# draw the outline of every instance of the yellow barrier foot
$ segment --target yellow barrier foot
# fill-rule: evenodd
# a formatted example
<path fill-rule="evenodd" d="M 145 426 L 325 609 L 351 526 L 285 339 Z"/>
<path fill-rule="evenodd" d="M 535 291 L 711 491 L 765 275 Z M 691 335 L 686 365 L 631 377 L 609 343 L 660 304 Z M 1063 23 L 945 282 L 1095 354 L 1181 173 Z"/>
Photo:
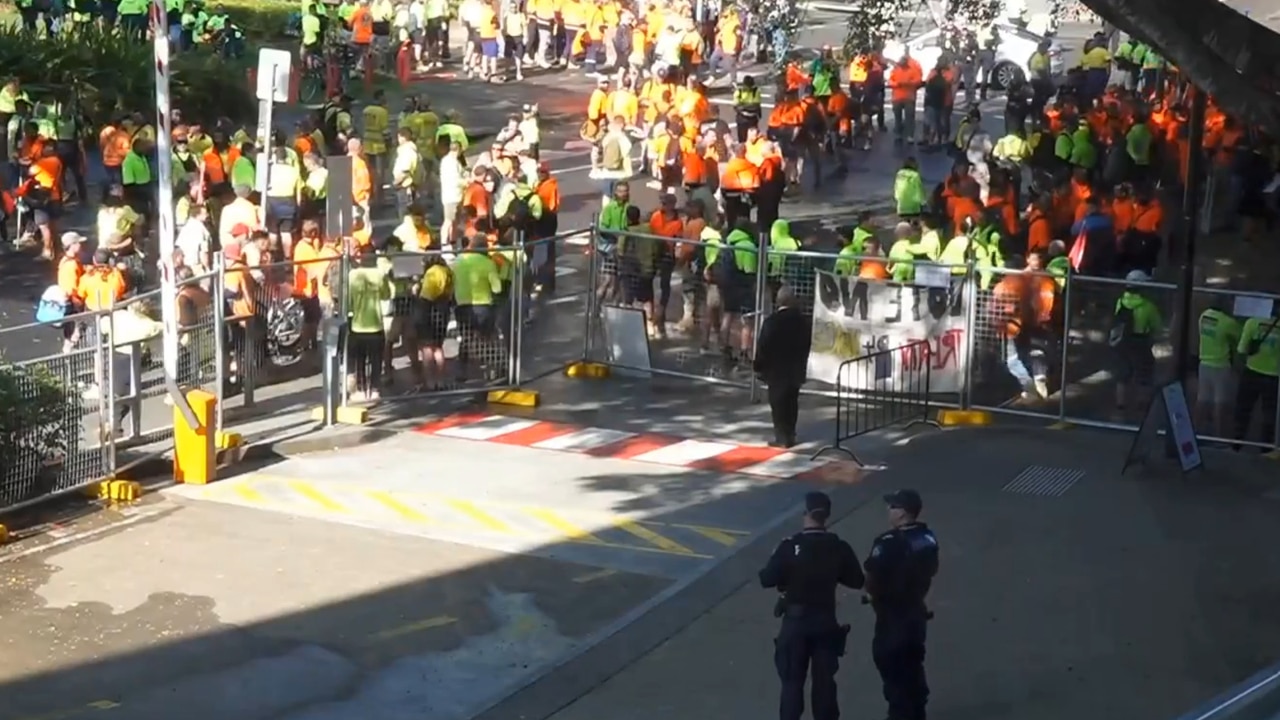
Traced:
<path fill-rule="evenodd" d="M 243 438 L 239 433 L 231 432 L 218 431 L 215 437 L 215 449 L 222 451 L 237 448 L 243 445 Z"/>
<path fill-rule="evenodd" d="M 1071 423 L 1066 421 L 1059 421 L 1047 426 L 1052 430 L 1064 430 L 1071 429 L 1075 426 Z"/>
<path fill-rule="evenodd" d="M 520 407 L 533 408 L 539 406 L 540 396 L 537 391 L 514 389 L 516 390 L 498 390 L 490 391 L 487 395 L 487 402 L 495 404 L 515 406 Z"/>
<path fill-rule="evenodd" d="M 938 424 L 944 427 L 979 427 L 991 425 L 994 419 L 991 412 L 979 410 L 967 410 L 945 409 L 939 411 L 937 417 Z"/>
<path fill-rule="evenodd" d="M 0 524 L 0 545 L 4 545 L 8 542 L 10 538 L 10 534 L 6 526 Z"/>
<path fill-rule="evenodd" d="M 1264 455 L 1267 459 L 1274 460 L 1280 460 L 1280 450 L 1276 450 L 1268 452 Z"/>
<path fill-rule="evenodd" d="M 358 425 L 364 425 L 368 420 L 368 409 L 363 407 L 355 406 L 340 406 L 335 409 L 335 422 L 339 424 Z M 324 407 L 316 407 L 311 414 L 312 419 L 318 422 L 324 421 Z"/>
<path fill-rule="evenodd" d="M 140 483 L 133 481 L 112 478 L 108 478 L 85 487 L 86 494 L 96 499 L 114 502 L 132 502 L 137 500 L 144 494 Z"/>
<path fill-rule="evenodd" d="M 565 375 L 570 378 L 605 379 L 610 376 L 610 370 L 609 366 L 601 363 L 581 362 L 575 362 L 565 368 Z"/>

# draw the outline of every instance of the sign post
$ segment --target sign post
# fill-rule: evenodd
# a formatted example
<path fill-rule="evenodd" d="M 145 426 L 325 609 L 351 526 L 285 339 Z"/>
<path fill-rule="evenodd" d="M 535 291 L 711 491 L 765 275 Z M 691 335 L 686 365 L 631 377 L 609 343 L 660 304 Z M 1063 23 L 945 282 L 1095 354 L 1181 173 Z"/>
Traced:
<path fill-rule="evenodd" d="M 277 102 L 287 102 L 289 98 L 292 54 L 288 51 L 270 48 L 264 48 L 259 51 L 259 57 L 256 75 L 256 96 L 259 101 L 257 132 L 255 140 L 260 150 L 255 160 L 255 187 L 261 198 L 266 198 L 272 145 L 273 105 Z"/>
<path fill-rule="evenodd" d="M 179 335 L 175 270 L 173 260 L 176 242 L 176 222 L 171 159 L 172 153 L 171 105 L 169 76 L 170 64 L 167 11 L 164 0 L 153 0 L 150 13 L 150 22 L 154 43 L 154 55 L 156 98 L 156 124 L 157 190 L 156 205 L 160 279 L 160 305 L 163 330 L 162 343 L 165 383 L 174 405 L 191 428 L 199 428 L 199 423 L 178 384 Z"/>
<path fill-rule="evenodd" d="M 1176 458 L 1182 472 L 1187 473 L 1204 466 L 1194 425 L 1182 382 L 1176 379 L 1159 388 L 1151 399 L 1147 412 L 1130 448 L 1121 471 L 1122 476 L 1134 463 L 1143 463 L 1150 455 L 1157 437 L 1163 436 L 1165 447 L 1171 450 L 1170 456 Z"/>

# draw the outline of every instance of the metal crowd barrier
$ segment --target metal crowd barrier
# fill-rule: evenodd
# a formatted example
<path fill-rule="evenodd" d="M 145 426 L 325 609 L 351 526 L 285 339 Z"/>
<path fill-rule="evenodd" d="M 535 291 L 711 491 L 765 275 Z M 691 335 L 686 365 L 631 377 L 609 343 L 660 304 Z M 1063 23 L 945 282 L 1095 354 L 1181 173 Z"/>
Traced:
<path fill-rule="evenodd" d="M 814 458 L 833 451 L 845 454 L 852 460 L 861 463 L 856 454 L 843 443 L 862 435 L 900 425 L 906 428 L 919 424 L 928 424 L 937 427 L 930 414 L 931 343 L 925 339 L 881 350 L 843 361 L 838 368 L 836 388 L 836 414 L 833 440 L 815 452 Z"/>
<path fill-rule="evenodd" d="M 769 248 L 766 237 L 755 237 L 756 248 L 737 250 L 750 258 L 758 272 L 735 278 L 728 296 L 696 258 L 721 252 L 724 245 L 596 228 L 592 236 L 585 360 L 624 370 L 739 387 L 757 399 L 758 385 L 750 366 L 761 319 L 771 312 L 778 287 L 789 285 L 806 311 L 816 316 L 807 393 L 839 398 L 837 378 L 841 362 L 918 340 L 928 340 L 931 375 L 928 391 L 930 407 L 976 409 L 1102 428 L 1137 431 L 1153 388 L 1175 369 L 1170 329 L 1177 322 L 1177 288 L 1170 284 L 1078 275 L 1008 270 L 975 264 L 912 263 L 910 283 L 883 279 L 873 270 L 886 262 L 884 257 L 858 257 L 808 248 L 783 253 Z M 1156 306 L 1162 322 L 1150 339 L 1150 360 L 1136 368 L 1107 340 L 1118 300 L 1127 290 L 1140 294 Z M 640 307 L 650 321 L 650 368 L 634 368 L 614 358 L 603 329 L 601 307 Z M 1274 420 L 1275 433 L 1265 433 L 1271 422 L 1233 407 L 1230 432 L 1215 431 L 1203 416 L 1197 429 L 1202 440 L 1270 449 L 1280 447 L 1280 410 Z M 1280 294 L 1195 287 L 1193 312 L 1196 317 L 1213 302 L 1232 304 L 1240 297 L 1280 303 Z M 1026 283 L 1041 285 L 1052 300 L 1034 310 L 1012 302 L 1015 289 Z M 1133 372 L 1138 381 L 1118 407 L 1115 386 Z M 1233 398 L 1231 405 L 1250 402 L 1256 398 Z M 1280 404 L 1264 402 L 1264 412 Z"/>

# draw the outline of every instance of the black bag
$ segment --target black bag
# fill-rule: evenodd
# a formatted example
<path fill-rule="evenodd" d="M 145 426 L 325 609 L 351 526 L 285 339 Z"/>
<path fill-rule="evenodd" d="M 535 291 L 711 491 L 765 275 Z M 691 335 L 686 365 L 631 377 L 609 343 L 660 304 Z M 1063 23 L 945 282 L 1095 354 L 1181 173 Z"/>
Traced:
<path fill-rule="evenodd" d="M 1108 336 L 1108 345 L 1114 348 L 1122 345 L 1137 335 L 1134 331 L 1134 313 L 1132 308 L 1121 305 L 1114 314 Z"/>
<path fill-rule="evenodd" d="M 1280 319 L 1279 317 L 1271 322 L 1266 331 L 1261 337 L 1257 338 L 1251 339 L 1246 347 L 1247 352 L 1245 357 L 1250 357 L 1257 354 L 1262 348 L 1263 343 L 1270 337 Z"/>

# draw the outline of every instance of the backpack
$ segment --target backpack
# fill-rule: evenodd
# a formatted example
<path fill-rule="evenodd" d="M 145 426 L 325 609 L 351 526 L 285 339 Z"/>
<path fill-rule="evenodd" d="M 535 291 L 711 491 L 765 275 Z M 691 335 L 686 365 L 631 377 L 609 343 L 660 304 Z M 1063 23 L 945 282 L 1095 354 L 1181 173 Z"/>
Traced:
<path fill-rule="evenodd" d="M 532 214 L 529 202 L 532 192 L 522 194 L 517 190 L 507 210 L 506 218 L 512 227 L 521 228 L 525 228 L 532 218 Z"/>
<path fill-rule="evenodd" d="M 624 169 L 625 159 L 622 150 L 620 140 L 616 137 L 612 137 L 607 139 L 602 143 L 601 150 L 601 168 L 607 171 L 620 171 Z"/>
<path fill-rule="evenodd" d="M 1134 328 L 1135 316 L 1132 308 L 1122 304 L 1113 316 L 1112 323 L 1108 335 L 1108 345 L 1113 348 L 1118 347 L 1136 335 Z"/>
<path fill-rule="evenodd" d="M 727 243 L 720 246 L 720 251 L 710 269 L 712 280 L 714 284 L 723 289 L 733 287 L 743 275 L 736 262 L 736 250 L 732 243 Z"/>
<path fill-rule="evenodd" d="M 66 318 L 69 308 L 69 300 L 66 293 L 57 285 L 51 285 L 42 294 L 36 306 L 35 318 L 38 323 L 58 323 Z"/>

